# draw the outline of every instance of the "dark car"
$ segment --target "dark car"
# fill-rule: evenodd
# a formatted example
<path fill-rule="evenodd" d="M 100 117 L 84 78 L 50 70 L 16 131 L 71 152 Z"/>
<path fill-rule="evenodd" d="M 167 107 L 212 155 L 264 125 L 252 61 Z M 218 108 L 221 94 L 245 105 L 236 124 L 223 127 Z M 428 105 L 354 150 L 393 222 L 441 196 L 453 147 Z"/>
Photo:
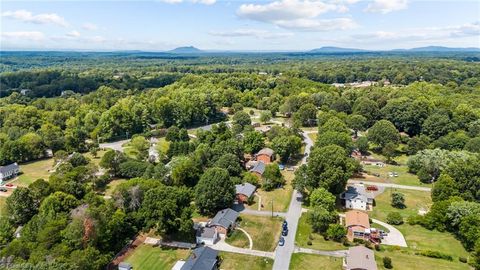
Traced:
<path fill-rule="evenodd" d="M 285 228 L 282 232 L 282 236 L 287 236 L 288 234 L 288 227 L 286 230 Z"/>
<path fill-rule="evenodd" d="M 285 219 L 282 224 L 282 226 L 284 229 L 288 227 L 288 223 Z"/>
<path fill-rule="evenodd" d="M 285 241 L 284 237 L 280 237 L 279 242 L 279 246 L 284 246 L 285 242 Z"/>
<path fill-rule="evenodd" d="M 7 188 L 3 187 L 0 187 L 0 192 L 7 192 L 8 191 Z"/>

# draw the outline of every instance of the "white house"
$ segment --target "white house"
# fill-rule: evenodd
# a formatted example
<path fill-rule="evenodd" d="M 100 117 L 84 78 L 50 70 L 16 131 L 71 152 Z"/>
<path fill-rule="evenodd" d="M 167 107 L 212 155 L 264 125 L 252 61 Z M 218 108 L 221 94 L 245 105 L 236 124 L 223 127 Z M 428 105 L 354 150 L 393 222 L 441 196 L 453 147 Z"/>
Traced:
<path fill-rule="evenodd" d="M 209 227 L 204 227 L 202 226 L 197 229 L 196 234 L 196 240 L 197 244 L 213 245 L 214 244 L 219 240 L 219 234 L 215 228 Z"/>
<path fill-rule="evenodd" d="M 15 177 L 20 171 L 20 169 L 17 163 L 13 163 L 8 165 L 0 167 L 0 183 L 8 179 Z"/>
<path fill-rule="evenodd" d="M 345 203 L 345 208 L 349 209 L 362 210 L 364 211 L 369 210 L 373 207 L 373 194 L 366 192 L 364 185 L 355 185 L 353 186 L 348 186 L 346 191 L 341 194 L 340 197 Z"/>

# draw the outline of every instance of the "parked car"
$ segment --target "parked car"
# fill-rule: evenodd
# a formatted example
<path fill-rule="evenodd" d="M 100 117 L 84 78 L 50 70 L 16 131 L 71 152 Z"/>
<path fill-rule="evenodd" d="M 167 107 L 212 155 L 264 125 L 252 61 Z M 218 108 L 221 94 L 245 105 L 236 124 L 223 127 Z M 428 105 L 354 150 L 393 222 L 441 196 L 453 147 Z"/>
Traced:
<path fill-rule="evenodd" d="M 388 175 L 389 177 L 393 177 L 394 175 L 394 173 L 393 172 L 389 172 Z"/>
<path fill-rule="evenodd" d="M 287 236 L 288 234 L 288 228 L 284 229 L 282 232 L 282 236 Z"/>
<path fill-rule="evenodd" d="M 378 191 L 378 187 L 374 185 L 370 185 L 372 186 L 368 186 L 365 188 L 369 191 Z"/>
<path fill-rule="evenodd" d="M 285 242 L 285 241 L 284 237 L 280 237 L 279 242 L 279 246 L 284 246 Z"/>
<path fill-rule="evenodd" d="M 3 187 L 0 187 L 0 192 L 7 192 L 8 191 L 7 188 Z"/>
<path fill-rule="evenodd" d="M 394 177 L 398 177 L 398 173 L 397 172 L 393 172 L 393 175 Z"/>
<path fill-rule="evenodd" d="M 288 227 L 288 223 L 285 219 L 282 224 L 283 229 L 287 228 Z"/>
<path fill-rule="evenodd" d="M 9 183 L 4 186 L 8 187 L 14 187 L 14 185 L 10 183 Z"/>

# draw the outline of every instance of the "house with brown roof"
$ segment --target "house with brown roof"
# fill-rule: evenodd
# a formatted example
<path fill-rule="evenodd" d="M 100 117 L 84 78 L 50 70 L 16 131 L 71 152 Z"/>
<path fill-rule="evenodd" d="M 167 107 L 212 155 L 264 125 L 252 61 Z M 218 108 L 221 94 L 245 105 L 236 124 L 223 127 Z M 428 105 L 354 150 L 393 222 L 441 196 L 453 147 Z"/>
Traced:
<path fill-rule="evenodd" d="M 346 257 L 344 257 L 343 264 L 343 270 L 377 270 L 377 267 L 374 254 L 374 251 L 367 248 L 363 246 L 356 246 L 350 248 Z"/>
<path fill-rule="evenodd" d="M 274 159 L 274 152 L 272 149 L 268 148 L 262 148 L 255 156 L 257 161 L 261 161 L 265 164 L 267 164 L 271 163 Z"/>
<path fill-rule="evenodd" d="M 370 235 L 370 226 L 369 217 L 367 213 L 357 210 L 353 210 L 346 212 L 345 219 L 345 225 L 347 229 L 347 239 L 352 242 L 354 238 L 364 239 L 365 237 Z"/>

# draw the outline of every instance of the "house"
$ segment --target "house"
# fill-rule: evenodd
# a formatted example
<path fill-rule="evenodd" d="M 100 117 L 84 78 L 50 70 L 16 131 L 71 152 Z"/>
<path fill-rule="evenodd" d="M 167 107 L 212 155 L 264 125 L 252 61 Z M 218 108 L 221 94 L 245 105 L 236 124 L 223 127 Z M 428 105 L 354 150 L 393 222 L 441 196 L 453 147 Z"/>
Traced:
<path fill-rule="evenodd" d="M 222 235 L 226 235 L 230 230 L 234 229 L 236 225 L 236 221 L 239 215 L 239 213 L 232 209 L 228 208 L 222 210 L 218 212 L 217 213 L 213 219 L 208 222 L 207 227 L 211 227 L 216 229 L 218 233 Z"/>
<path fill-rule="evenodd" d="M 217 242 L 219 238 L 219 234 L 216 229 L 212 227 L 208 227 L 200 226 L 196 231 L 196 243 L 199 244 L 213 245 Z"/>
<path fill-rule="evenodd" d="M 250 172 L 254 173 L 258 178 L 260 178 L 262 177 L 265 170 L 265 163 L 261 161 L 257 162 L 256 162 L 254 166 L 250 170 Z"/>
<path fill-rule="evenodd" d="M 181 270 L 217 270 L 219 261 L 218 256 L 218 251 L 208 247 L 200 247 L 193 250 L 192 254 L 189 257 L 184 263 L 180 269 Z"/>
<path fill-rule="evenodd" d="M 14 237 L 16 238 L 20 238 L 21 236 L 21 232 L 23 228 L 23 226 L 18 226 L 15 231 L 14 233 Z"/>
<path fill-rule="evenodd" d="M 118 266 L 118 270 L 132 270 L 133 268 L 131 264 L 126 262 L 121 262 Z"/>
<path fill-rule="evenodd" d="M 352 186 L 348 186 L 346 191 L 340 194 L 340 198 L 344 201 L 346 209 L 353 209 L 366 211 L 371 210 L 373 206 L 374 198 L 372 193 L 366 191 L 365 186 L 361 184 L 357 184 Z"/>
<path fill-rule="evenodd" d="M 256 186 L 249 183 L 242 183 L 244 184 L 239 184 L 235 185 L 236 191 L 236 200 L 241 203 L 243 203 L 248 202 L 248 201 L 254 194 L 256 190 Z"/>
<path fill-rule="evenodd" d="M 272 149 L 268 148 L 262 148 L 256 155 L 256 159 L 257 161 L 261 161 L 266 164 L 268 164 L 272 162 L 274 158 L 274 152 Z"/>
<path fill-rule="evenodd" d="M 346 212 L 345 219 L 345 225 L 347 229 L 347 239 L 352 242 L 354 238 L 364 239 L 367 238 L 368 240 L 370 233 L 370 226 L 369 217 L 367 213 L 357 210 L 351 210 Z"/>
<path fill-rule="evenodd" d="M 24 96 L 28 95 L 31 91 L 30 89 L 21 89 L 20 91 L 21 95 L 25 95 Z"/>
<path fill-rule="evenodd" d="M 375 260 L 374 251 L 363 246 L 356 246 L 350 248 L 346 257 L 344 257 L 343 264 L 343 269 L 348 270 L 377 270 L 377 266 Z"/>
<path fill-rule="evenodd" d="M 17 163 L 13 163 L 8 165 L 0 167 L 0 183 L 3 181 L 7 180 L 16 176 L 17 176 L 20 171 L 20 168 L 18 164 Z"/>

